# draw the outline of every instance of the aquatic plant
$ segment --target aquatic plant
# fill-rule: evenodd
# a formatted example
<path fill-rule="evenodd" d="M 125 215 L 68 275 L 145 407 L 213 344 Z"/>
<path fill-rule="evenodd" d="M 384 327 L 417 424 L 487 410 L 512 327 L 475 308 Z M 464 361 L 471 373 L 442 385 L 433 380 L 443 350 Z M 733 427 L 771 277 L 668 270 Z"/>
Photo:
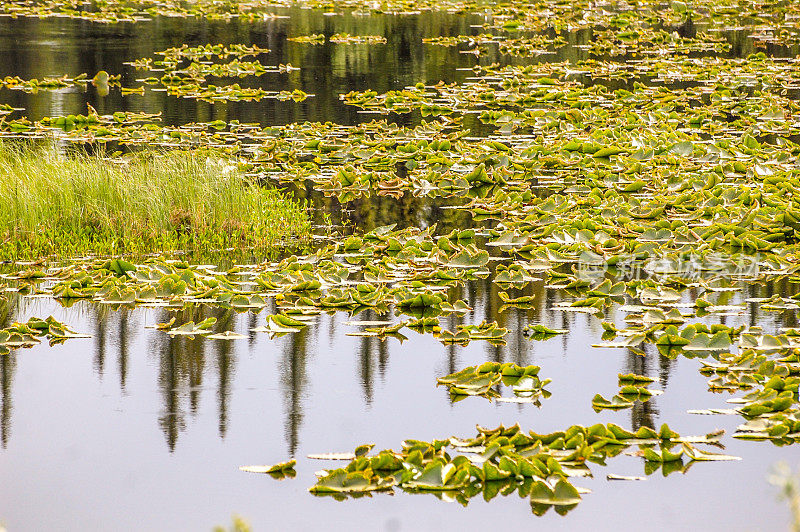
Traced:
<path fill-rule="evenodd" d="M 7 258 L 29 257 L 48 254 L 71 255 L 86 253 L 138 253 L 173 250 L 208 250 L 225 247 L 252 247 L 266 249 L 308 234 L 309 224 L 302 206 L 276 190 L 248 181 L 238 170 L 235 162 L 210 153 L 190 152 L 148 152 L 120 157 L 107 157 L 75 153 L 60 153 L 54 149 L 4 143 L 0 147 L 0 188 L 5 192 L 0 197 L 0 256 Z"/>
<path fill-rule="evenodd" d="M 27 270 L 18 264 L 0 281 L 7 291 L 51 297 L 65 305 L 84 299 L 112 308 L 156 305 L 173 312 L 199 304 L 239 312 L 272 312 L 250 332 L 300 336 L 323 312 L 372 313 L 379 319 L 347 322 L 351 335 L 404 341 L 406 331 L 428 334 L 449 347 L 479 341 L 502 346 L 513 327 L 496 316 L 509 309 L 585 314 L 601 337 L 592 346 L 603 350 L 624 349 L 636 357 L 694 358 L 711 391 L 732 394 L 728 408 L 710 408 L 690 413 L 741 416 L 734 438 L 791 446 L 800 440 L 800 331 L 729 325 L 724 317 L 797 312 L 800 294 L 732 298 L 746 286 L 797 280 L 800 269 L 799 136 L 798 57 L 776 58 L 759 52 L 738 58 L 725 57 L 733 46 L 722 32 L 736 25 L 751 33 L 754 44 L 798 44 L 798 7 L 790 3 L 754 4 L 745 0 L 619 3 L 614 9 L 576 2 L 535 1 L 481 4 L 480 35 L 434 36 L 422 40 L 429 46 L 455 46 L 478 57 L 496 51 L 512 64 L 476 64 L 459 83 L 417 83 L 380 92 L 362 86 L 339 97 L 347 105 L 391 118 L 352 125 L 305 123 L 263 127 L 234 120 L 164 126 L 155 114 L 128 112 L 11 119 L 17 108 L 0 107 L 0 131 L 10 136 L 39 138 L 45 135 L 75 144 L 206 148 L 210 151 L 96 159 L 59 157 L 37 172 L 20 163 L 10 164 L 2 189 L 15 191 L 5 247 L 10 254 L 88 250 L 114 252 L 180 248 L 270 245 L 307 227 L 299 213 L 269 218 L 268 211 L 294 208 L 255 184 L 273 182 L 306 186 L 345 203 L 372 196 L 445 198 L 471 225 L 454 229 L 385 226 L 333 238 L 310 252 L 227 270 L 168 260 L 88 260 Z M 570 480 L 624 451 L 643 459 L 645 474 L 683 472 L 692 462 L 737 459 L 699 449 L 697 443 L 719 444 L 720 433 L 685 439 L 666 426 L 629 431 L 611 423 L 539 435 L 514 428 L 480 429 L 475 438 L 404 442 L 402 451 L 384 450 L 370 457 L 371 445 L 358 446 L 345 467 L 324 471 L 311 492 L 341 498 L 399 489 L 409 493 L 434 492 L 461 502 L 515 492 L 527 498 L 537 516 L 552 507 L 564 514 L 584 495 Z M 292 65 L 266 65 L 255 59 L 269 51 L 257 46 L 211 44 L 173 48 L 128 63 L 149 73 L 142 87 L 120 89 L 126 94 L 165 89 L 169 95 L 213 103 L 273 99 L 304 100 L 309 94 L 207 83 L 208 76 L 235 78 L 291 72 Z M 276 4 L 191 2 L 180 6 L 112 1 L 95 6 L 9 1 L 0 10 L 12 16 L 67 16 L 114 23 L 152 15 L 264 18 Z M 500 401 L 537 404 L 548 395 L 538 367 L 488 362 L 438 378 L 455 400 L 474 395 Z M 594 410 L 633 408 L 662 392 L 648 375 L 618 374 L 616 391 L 593 396 Z M 475 11 L 479 6 L 470 0 L 319 3 L 311 0 L 302 3 L 334 9 Z M 173 317 L 155 328 L 199 342 L 244 338 L 232 331 L 212 331 L 216 321 Z M 489 319 L 467 323 L 471 308 L 461 289 L 477 279 L 487 279 L 503 306 Z M 11 76 L 2 81 L 9 89 L 31 91 L 87 85 L 80 76 L 25 80 Z M 337 45 L 383 45 L 384 36 L 336 33 L 328 41 Z M 581 51 L 584 61 L 522 62 L 525 58 L 545 56 L 567 45 Z M 570 331 L 522 321 L 516 324 L 530 339 L 545 340 Z M 294 460 L 272 466 L 245 466 L 244 470 L 291 477 Z M 27 185 L 19 175 L 54 175 L 62 196 L 49 191 L 42 176 Z M 324 44 L 323 33 L 290 38 L 299 44 Z M 537 298 L 524 290 L 536 282 L 553 297 Z M 215 192 L 224 196 L 213 210 L 201 208 Z M 417 126 L 397 126 L 398 114 L 407 114 Z M 112 79 L 103 71 L 92 81 L 100 86 Z M 148 174 L 142 185 L 129 181 L 136 173 Z M 585 31 L 585 44 L 575 44 L 576 30 Z M 510 387 L 514 397 L 502 397 L 501 384 Z"/>
<path fill-rule="evenodd" d="M 90 336 L 74 332 L 62 323 L 50 316 L 45 319 L 34 317 L 23 323 L 15 323 L 8 327 L 0 329 L 0 355 L 8 355 L 12 349 L 33 347 L 41 342 L 41 337 L 49 340 L 50 345 L 60 344 L 70 338 L 86 338 Z"/>
<path fill-rule="evenodd" d="M 517 492 L 520 498 L 527 498 L 535 515 L 542 515 L 551 508 L 561 515 L 574 508 L 589 491 L 572 485 L 572 479 L 592 476 L 590 465 L 607 466 L 606 461 L 621 454 L 630 447 L 638 446 L 639 450 L 629 453 L 644 459 L 645 474 L 650 475 L 661 469 L 665 476 L 676 471 L 686 471 L 692 462 L 738 460 L 738 457 L 702 451 L 697 445 L 717 445 L 721 432 L 716 432 L 701 436 L 683 437 L 664 424 L 658 431 L 643 426 L 634 433 L 610 422 L 586 427 L 578 425 L 548 434 L 526 433 L 517 425 L 490 429 L 477 426 L 477 435 L 468 438 L 451 437 L 429 441 L 405 440 L 400 451 L 386 449 L 370 456 L 373 444 L 360 445 L 353 453 L 334 453 L 308 456 L 313 459 L 350 461 L 345 467 L 320 471 L 316 484 L 308 490 L 317 496 L 330 496 L 340 500 L 399 489 L 408 493 L 431 493 L 467 505 L 471 498 L 481 495 L 487 502 L 499 494 L 506 496 Z"/>

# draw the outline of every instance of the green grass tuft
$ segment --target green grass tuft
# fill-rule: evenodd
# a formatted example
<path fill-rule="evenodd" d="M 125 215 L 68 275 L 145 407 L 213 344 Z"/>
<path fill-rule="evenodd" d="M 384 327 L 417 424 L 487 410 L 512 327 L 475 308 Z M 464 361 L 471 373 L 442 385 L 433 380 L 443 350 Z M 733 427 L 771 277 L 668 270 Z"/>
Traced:
<path fill-rule="evenodd" d="M 251 182 L 227 159 L 198 152 L 146 152 L 121 158 L 107 158 L 84 154 L 66 156 L 53 149 L 0 143 L 0 259 L 36 258 L 47 255 L 66 256 L 89 253 L 106 254 L 133 254 L 176 251 L 202 252 L 228 248 L 268 250 L 289 242 L 296 243 L 309 236 L 310 224 L 304 205 L 275 190 Z"/>

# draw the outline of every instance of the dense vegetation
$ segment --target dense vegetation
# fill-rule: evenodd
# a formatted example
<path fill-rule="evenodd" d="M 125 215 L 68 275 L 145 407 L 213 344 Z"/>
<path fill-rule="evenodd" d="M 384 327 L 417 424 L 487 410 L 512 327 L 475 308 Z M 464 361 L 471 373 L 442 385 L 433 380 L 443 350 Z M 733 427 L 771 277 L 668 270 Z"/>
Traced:
<path fill-rule="evenodd" d="M 53 148 L 3 144 L 0 148 L 0 188 L 6 192 L 0 196 L 0 257 L 32 257 L 43 254 L 71 255 L 81 253 L 139 253 L 176 250 L 207 251 L 223 247 L 252 247 L 265 249 L 295 237 L 307 234 L 309 224 L 302 205 L 271 189 L 249 182 L 231 161 L 202 153 L 157 151 L 112 158 L 85 154 L 64 154 Z"/>
<path fill-rule="evenodd" d="M 115 257 L 13 263 L 0 279 L 8 308 L 32 295 L 63 305 L 135 312 L 144 306 L 165 309 L 152 333 L 172 346 L 163 349 L 164 429 L 171 450 L 182 423 L 170 395 L 180 388 L 179 357 L 226 342 L 285 337 L 279 376 L 287 392 L 289 456 L 264 455 L 272 464 L 240 468 L 284 480 L 319 468 L 301 457 L 328 461 L 308 491 L 340 500 L 385 492 L 430 493 L 461 504 L 515 494 L 528 501 L 532 514 L 566 513 L 579 506 L 602 467 L 607 480 L 640 481 L 654 474 L 686 473 L 699 462 L 734 462 L 751 445 L 787 447 L 800 443 L 800 68 L 800 11 L 795 3 L 728 0 L 609 2 L 538 0 L 497 4 L 460 0 L 303 2 L 322 10 L 280 11 L 274 2 L 168 4 L 119 0 L 90 4 L 11 1 L 0 7 L 0 15 L 66 17 L 125 28 L 182 17 L 227 24 L 213 39 L 204 27 L 196 40 L 175 38 L 183 20 L 162 41 L 142 43 L 137 35 L 120 61 L 12 74 L 0 80 L 1 94 L 27 95 L 0 104 L 0 134 L 24 143 L 52 137 L 58 148 L 19 144 L 0 147 L 0 255 L 11 258 L 100 253 Z M 364 444 L 347 453 L 296 454 L 302 401 L 324 355 L 312 357 L 339 342 L 336 330 L 361 339 L 358 352 L 365 407 L 351 437 L 380 442 L 386 426 L 369 422 L 375 366 L 383 379 L 420 378 L 388 399 L 397 411 L 440 384 L 443 393 L 409 415 L 408 437 L 393 449 Z M 302 205 L 263 184 L 278 183 L 313 201 L 318 217 L 339 216 L 342 223 L 308 249 L 270 261 L 243 261 L 230 268 L 167 257 L 165 252 L 271 248 L 311 233 Z M 63 322 L 35 317 L 0 328 L 0 354 L 83 337 Z M 417 335 L 439 348 L 421 355 L 447 361 L 430 372 L 388 369 L 388 351 L 402 343 L 402 356 L 420 366 Z M 670 380 L 678 363 L 707 379 L 702 402 Z M 234 359 L 225 346 L 219 350 L 220 435 Z M 715 416 L 704 434 L 687 435 L 688 416 Z M 498 423 L 464 433 L 455 416 Z M 772 480 L 795 500 L 798 491 L 789 476 Z M 643 466 L 644 477 L 619 473 L 628 461 Z M 61 94 L 81 94 L 80 105 L 60 106 Z M 54 95 L 45 115 L 29 103 Z M 601 371 L 608 360 L 623 362 L 622 373 Z M 103 156 L 109 144 L 132 152 L 128 155 Z M 425 419 L 441 421 L 441 432 L 423 431 Z M 341 375 L 329 375 L 330 382 L 352 395 Z M 557 426 L 531 412 L 555 412 Z M 533 365 L 528 345 L 542 345 Z M 480 409 L 487 400 L 498 406 L 490 415 Z M 202 352 L 186 367 L 202 368 Z M 382 80 L 361 75 L 382 68 Z M 266 20 L 269 36 L 253 29 Z M 582 382 L 575 368 L 592 370 Z M 184 388 L 200 390 L 199 376 Z"/>

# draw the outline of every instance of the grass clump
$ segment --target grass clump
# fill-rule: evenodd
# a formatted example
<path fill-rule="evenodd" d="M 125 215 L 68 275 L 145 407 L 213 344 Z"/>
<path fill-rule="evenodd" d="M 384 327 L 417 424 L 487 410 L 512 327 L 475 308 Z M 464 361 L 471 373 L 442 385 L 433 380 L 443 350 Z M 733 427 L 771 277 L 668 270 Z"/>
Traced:
<path fill-rule="evenodd" d="M 55 150 L 25 145 L 0 144 L 0 259 L 32 258 L 48 255 L 66 256 L 89 253 L 107 254 L 182 251 L 204 252 L 225 248 L 272 249 L 290 241 L 294 243 L 308 236 L 310 223 L 303 205 L 276 190 L 263 187 L 248 180 L 225 158 L 200 152 L 148 151 L 123 158 L 108 158 L 84 153 L 66 156 Z"/>

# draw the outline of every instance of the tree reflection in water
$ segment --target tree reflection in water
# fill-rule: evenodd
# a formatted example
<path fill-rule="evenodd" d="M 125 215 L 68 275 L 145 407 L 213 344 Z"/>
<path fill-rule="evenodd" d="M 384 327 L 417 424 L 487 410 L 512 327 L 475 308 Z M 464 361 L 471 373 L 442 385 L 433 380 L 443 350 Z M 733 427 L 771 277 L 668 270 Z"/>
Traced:
<path fill-rule="evenodd" d="M 0 102 L 24 108 L 29 118 L 85 112 L 87 102 L 101 113 L 117 111 L 161 112 L 166 125 L 216 120 L 283 124 L 307 120 L 353 124 L 375 118 L 340 103 L 339 94 L 354 90 L 374 89 L 379 93 L 420 82 L 462 81 L 477 59 L 452 48 L 424 45 L 421 36 L 469 34 L 480 17 L 433 13 L 417 16 L 325 17 L 321 11 L 294 9 L 284 11 L 291 17 L 255 23 L 165 19 L 128 26 L 89 25 L 77 20 L 0 19 L 0 52 L 4 53 L 0 76 L 18 75 L 25 79 L 105 71 L 122 74 L 125 87 L 143 74 L 123 64 L 175 45 L 213 42 L 255 44 L 273 50 L 264 59 L 269 64 L 290 63 L 302 69 L 288 74 L 242 80 L 246 85 L 274 90 L 303 89 L 316 95 L 299 104 L 270 100 L 213 105 L 148 91 L 145 96 L 123 97 L 118 91 L 101 98 L 95 90 L 30 93 L 3 91 Z M 171 452 L 190 418 L 198 413 L 206 372 L 214 373 L 218 434 L 223 439 L 228 431 L 229 411 L 237 362 L 235 345 L 231 342 L 170 336 L 159 332 L 148 334 L 148 351 L 157 354 L 157 382 L 162 404 L 157 420 Z M 384 225 L 427 227 L 437 222 L 440 233 L 473 225 L 469 212 L 445 208 L 452 202 L 411 196 L 362 198 L 343 204 L 304 185 L 293 190 L 297 196 L 313 202 L 317 224 L 331 222 L 348 230 L 366 231 Z M 502 309 L 498 286 L 485 279 L 454 289 L 453 297 L 464 298 L 476 313 L 446 317 L 442 324 L 452 330 L 465 322 L 495 321 L 511 330 L 507 346 L 485 346 L 485 359 L 530 364 L 537 344 L 522 335 L 524 324 L 542 322 L 545 310 L 561 299 L 558 290 L 545 289 L 543 281 L 532 283 L 519 295 L 533 295 L 536 299 L 532 310 Z M 139 310 L 117 309 L 84 301 L 68 311 L 87 315 L 93 327 L 93 367 L 102 380 L 115 349 L 120 391 L 125 395 L 132 358 L 143 355 L 129 348 L 142 327 Z M 321 328 L 311 327 L 282 339 L 278 361 L 286 438 L 290 455 L 298 448 L 309 381 L 309 355 L 321 341 Z M 389 380 L 390 345 L 375 338 L 361 338 L 356 356 L 363 399 L 368 405 L 374 400 L 376 375 Z M 4 448 L 10 439 L 14 377 L 21 352 L 0 357 L 0 443 Z M 230 310 L 193 306 L 179 313 L 178 322 L 216 317 L 219 329 L 245 333 L 262 321 L 254 312 L 241 316 Z M 285 37 L 319 33 L 345 32 L 388 36 L 387 46 L 304 45 L 287 42 Z M 674 361 L 658 356 L 658 367 L 650 367 L 657 353 L 642 357 L 629 351 L 623 371 L 647 374 L 655 371 L 666 388 Z M 6 326 L 28 312 L 18 296 L 0 298 L 0 325 Z M 633 427 L 652 426 L 658 414 L 655 399 L 637 404 L 631 412 Z M 785 279 L 773 285 L 748 285 L 746 297 L 769 297 L 772 293 L 791 294 L 794 290 Z M 731 55 L 742 57 L 757 51 L 745 31 L 727 34 L 733 46 Z M 575 62 L 587 58 L 587 51 L 567 45 L 541 60 Z M 549 323 L 558 328 L 590 327 L 588 320 L 577 325 L 579 318 L 560 312 Z M 493 46 L 476 61 L 480 64 L 522 62 L 519 58 L 501 56 Z M 442 347 L 448 372 L 460 370 L 459 346 Z M 337 325 L 346 318 L 341 314 L 324 318 L 331 346 L 341 336 Z M 590 30 L 564 33 L 567 42 L 578 46 L 591 40 Z M 418 113 L 386 117 L 398 125 L 413 126 L 422 120 Z M 474 116 L 467 116 L 464 123 L 477 135 L 483 127 Z M 791 313 L 781 316 L 784 326 L 797 326 L 797 315 Z M 764 319 L 752 306 L 751 325 Z M 769 55 L 782 55 L 777 46 L 767 45 Z M 171 314 L 161 310 L 158 321 L 167 321 Z M 560 338 L 562 352 L 567 353 L 567 337 Z M 370 311 L 357 319 L 381 318 Z M 624 82 L 611 81 L 603 83 L 614 89 Z M 256 341 L 253 334 L 247 344 L 252 352 Z M 688 26 L 680 31 L 691 33 L 694 29 Z"/>

